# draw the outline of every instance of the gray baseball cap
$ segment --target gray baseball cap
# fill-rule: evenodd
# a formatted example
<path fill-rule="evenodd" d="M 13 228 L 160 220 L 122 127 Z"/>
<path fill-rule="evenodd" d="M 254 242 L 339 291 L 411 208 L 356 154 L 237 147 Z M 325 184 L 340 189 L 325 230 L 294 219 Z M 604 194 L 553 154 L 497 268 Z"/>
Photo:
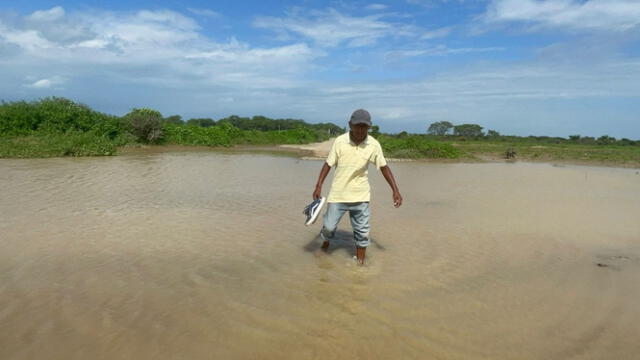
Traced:
<path fill-rule="evenodd" d="M 365 124 L 369 126 L 372 126 L 371 117 L 368 111 L 367 111 L 363 109 L 359 109 L 355 111 L 354 111 L 351 117 L 349 122 L 354 125 L 357 124 Z"/>

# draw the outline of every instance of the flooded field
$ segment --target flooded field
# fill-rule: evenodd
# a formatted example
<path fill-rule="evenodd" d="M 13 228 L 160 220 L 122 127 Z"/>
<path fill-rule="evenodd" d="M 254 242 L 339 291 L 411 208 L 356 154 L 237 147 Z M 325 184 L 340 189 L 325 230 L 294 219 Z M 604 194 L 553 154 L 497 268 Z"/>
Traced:
<path fill-rule="evenodd" d="M 340 240 L 324 253 L 316 236 L 322 224 L 304 227 L 301 210 L 310 199 L 322 162 L 269 155 L 189 151 L 140 154 L 103 158 L 0 160 L 0 359 L 546 359 L 637 359 L 640 353 L 640 179 L 637 170 L 541 164 L 456 164 L 390 163 L 406 203 L 394 210 L 389 189 L 381 175 L 372 169 L 372 243 L 364 267 L 355 266 L 348 219 L 341 222 Z M 330 178 L 322 193 L 328 194 Z"/>

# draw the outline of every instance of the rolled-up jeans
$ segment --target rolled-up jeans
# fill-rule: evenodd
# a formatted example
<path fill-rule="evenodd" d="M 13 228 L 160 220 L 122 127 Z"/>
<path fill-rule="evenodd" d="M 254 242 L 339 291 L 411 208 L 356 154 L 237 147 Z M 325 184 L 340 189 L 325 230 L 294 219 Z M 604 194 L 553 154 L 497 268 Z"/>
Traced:
<path fill-rule="evenodd" d="M 369 222 L 370 216 L 369 202 L 357 202 L 353 203 L 328 203 L 326 212 L 324 216 L 324 222 L 320 237 L 324 240 L 331 240 L 334 238 L 337 226 L 344 214 L 348 211 L 353 231 L 356 246 L 362 248 L 367 247 L 370 243 L 370 239 L 369 234 L 370 230 L 370 226 Z"/>

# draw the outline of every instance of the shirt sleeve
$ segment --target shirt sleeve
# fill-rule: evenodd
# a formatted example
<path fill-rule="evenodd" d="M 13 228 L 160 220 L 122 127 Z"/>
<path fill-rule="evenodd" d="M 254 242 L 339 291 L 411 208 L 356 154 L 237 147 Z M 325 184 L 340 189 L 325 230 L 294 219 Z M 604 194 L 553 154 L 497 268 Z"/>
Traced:
<path fill-rule="evenodd" d="M 387 162 L 383 154 L 383 153 L 382 149 L 380 145 L 377 145 L 373 155 L 374 155 L 372 161 L 378 169 L 387 165 Z"/>
<path fill-rule="evenodd" d="M 327 165 L 333 168 L 337 161 L 337 141 L 333 141 L 335 142 L 333 143 L 330 151 L 326 160 Z"/>

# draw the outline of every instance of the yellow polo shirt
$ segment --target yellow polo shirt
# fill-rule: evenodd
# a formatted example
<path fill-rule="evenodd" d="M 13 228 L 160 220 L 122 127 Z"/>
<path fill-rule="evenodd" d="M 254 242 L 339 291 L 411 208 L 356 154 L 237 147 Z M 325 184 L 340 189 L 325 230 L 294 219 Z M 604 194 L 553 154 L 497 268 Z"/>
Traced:
<path fill-rule="evenodd" d="M 361 143 L 357 145 L 351 141 L 349 133 L 348 132 L 337 137 L 325 162 L 331 167 L 335 167 L 335 171 L 332 186 L 327 201 L 330 202 L 359 202 L 370 201 L 370 187 L 368 179 L 368 167 L 369 163 L 375 164 L 378 169 L 387 165 L 387 163 L 383 155 L 382 149 L 378 141 L 370 135 Z"/>

